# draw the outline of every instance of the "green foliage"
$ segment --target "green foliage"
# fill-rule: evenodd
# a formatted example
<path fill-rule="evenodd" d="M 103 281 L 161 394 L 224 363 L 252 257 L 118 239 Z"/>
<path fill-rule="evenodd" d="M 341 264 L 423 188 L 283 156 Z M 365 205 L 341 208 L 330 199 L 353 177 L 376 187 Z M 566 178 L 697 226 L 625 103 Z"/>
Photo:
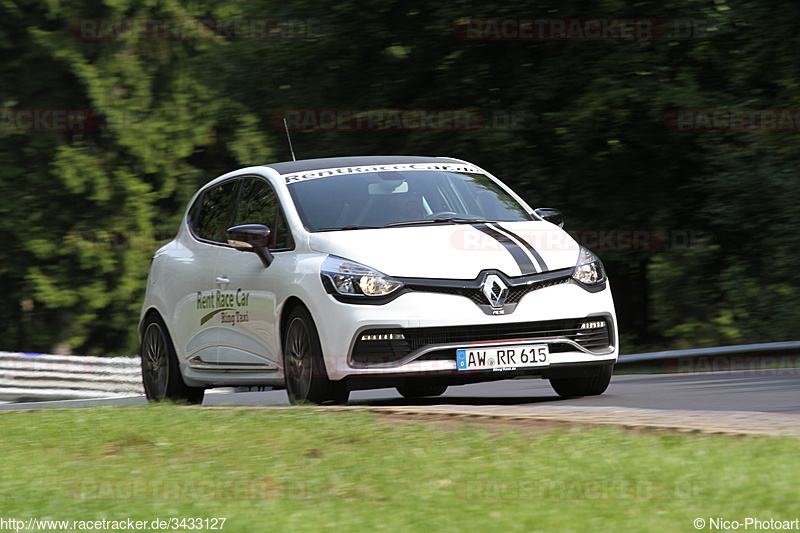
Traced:
<path fill-rule="evenodd" d="M 0 253 L 0 275 L 5 295 L 0 307 L 0 329 L 5 340 L 3 350 L 48 351 L 61 342 L 82 353 L 131 353 L 137 346 L 136 324 L 150 256 L 167 234 L 174 229 L 184 205 L 199 185 L 233 165 L 241 165 L 270 155 L 247 113 L 235 121 L 221 111 L 235 107 L 209 87 L 195 81 L 193 58 L 213 44 L 203 40 L 183 41 L 128 39 L 90 41 L 77 39 L 67 28 L 81 17 L 136 18 L 175 18 L 187 16 L 177 3 L 146 7 L 134 2 L 117 2 L 102 7 L 84 3 L 70 7 L 43 3 L 28 11 L 4 4 L 0 38 L 5 69 L 0 94 L 4 109 L 88 109 L 96 121 L 85 131 L 0 131 L 0 174 L 3 249 Z"/>
<path fill-rule="evenodd" d="M 621 324 L 626 340 L 642 347 L 687 346 L 788 339 L 799 316 L 798 220 L 800 185 L 794 175 L 798 152 L 796 131 L 674 131 L 664 123 L 671 109 L 799 109 L 798 9 L 780 0 L 563 1 L 549 5 L 527 2 L 333 1 L 327 2 L 259 0 L 183 5 L 172 0 L 156 3 L 123 0 L 61 4 L 37 0 L 21 5 L 0 2 L 0 109 L 90 109 L 101 125 L 88 131 L 0 130 L 0 277 L 5 297 L 0 304 L 0 326 L 6 350 L 46 351 L 63 342 L 82 353 L 129 353 L 136 349 L 136 323 L 150 254 L 173 228 L 195 188 L 225 170 L 290 158 L 279 119 L 287 109 L 353 109 L 467 110 L 484 118 L 478 129 L 387 131 L 302 130 L 292 132 L 297 157 L 399 153 L 461 157 L 485 167 L 519 190 L 535 206 L 555 206 L 565 211 L 568 229 L 647 230 L 666 236 L 688 234 L 705 236 L 686 247 L 665 246 L 639 250 L 598 249 L 612 275 Z M 458 24 L 485 17 L 656 18 L 669 23 L 694 19 L 703 32 L 691 37 L 648 41 L 468 40 L 457 32 Z M 270 39 L 76 39 L 74 30 L 80 18 L 180 19 L 277 19 Z"/>

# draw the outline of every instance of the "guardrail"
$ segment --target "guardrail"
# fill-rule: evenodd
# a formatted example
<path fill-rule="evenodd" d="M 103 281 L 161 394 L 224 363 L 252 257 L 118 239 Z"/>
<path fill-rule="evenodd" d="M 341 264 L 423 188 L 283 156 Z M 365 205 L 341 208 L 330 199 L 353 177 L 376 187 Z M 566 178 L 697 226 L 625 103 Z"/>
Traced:
<path fill-rule="evenodd" d="M 758 370 L 774 368 L 800 368 L 800 348 L 800 341 L 779 342 L 679 350 L 620 355 L 615 370 L 622 373 L 629 372 L 676 372 L 725 371 Z"/>
<path fill-rule="evenodd" d="M 140 357 L 101 357 L 53 355 L 0 352 L 0 401 L 36 401 L 140 396 L 144 394 L 141 382 Z M 776 357 L 776 354 L 800 354 L 800 341 L 793 341 L 620 355 L 616 369 L 622 372 L 669 372 L 749 370 L 763 368 L 775 368 L 800 367 L 800 357 Z"/>
<path fill-rule="evenodd" d="M 0 401 L 36 401 L 137 396 L 144 394 L 141 380 L 140 357 L 101 357 L 53 355 L 0 352 Z"/>
<path fill-rule="evenodd" d="M 786 342 L 779 342 L 741 345 L 668 351 L 633 354 L 626 354 L 619 356 L 619 364 L 634 363 L 646 361 L 671 359 L 675 358 L 688 357 L 727 355 L 747 355 L 788 352 L 796 352 L 800 353 L 800 341 L 788 341 Z"/>

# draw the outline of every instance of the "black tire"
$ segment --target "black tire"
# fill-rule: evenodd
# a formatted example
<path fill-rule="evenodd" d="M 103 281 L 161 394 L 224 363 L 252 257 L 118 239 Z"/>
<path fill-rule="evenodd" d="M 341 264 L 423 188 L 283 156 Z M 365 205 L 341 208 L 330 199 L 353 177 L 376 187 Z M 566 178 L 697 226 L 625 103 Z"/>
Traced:
<path fill-rule="evenodd" d="M 145 321 L 141 342 L 141 353 L 142 379 L 147 399 L 152 402 L 160 402 L 164 400 L 169 400 L 194 404 L 201 404 L 203 400 L 205 389 L 201 387 L 191 387 L 186 385 L 180 372 L 178 361 L 172 342 L 163 321 L 156 315 L 152 315 Z"/>
<path fill-rule="evenodd" d="M 448 389 L 448 385 L 421 385 L 415 386 L 405 386 L 397 387 L 397 391 L 404 397 L 410 399 L 441 396 Z"/>
<path fill-rule="evenodd" d="M 283 352 L 285 379 L 287 394 L 292 404 L 323 404 L 328 403 L 341 404 L 348 403 L 349 391 L 343 382 L 330 381 L 324 363 L 318 332 L 309 313 L 304 307 L 296 307 L 289 315 L 283 337 Z"/>
<path fill-rule="evenodd" d="M 605 365 L 600 367 L 597 374 L 593 376 L 574 378 L 551 378 L 550 383 L 555 392 L 563 397 L 574 397 L 600 395 L 608 388 L 613 372 L 613 365 Z"/>

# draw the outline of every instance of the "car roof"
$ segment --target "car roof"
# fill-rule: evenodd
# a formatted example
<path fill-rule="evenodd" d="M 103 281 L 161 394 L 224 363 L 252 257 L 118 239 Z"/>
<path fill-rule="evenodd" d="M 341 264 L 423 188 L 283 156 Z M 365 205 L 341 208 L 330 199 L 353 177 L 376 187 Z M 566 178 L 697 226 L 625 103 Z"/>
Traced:
<path fill-rule="evenodd" d="M 421 163 L 451 162 L 459 160 L 447 157 L 403 156 L 352 156 L 345 157 L 320 158 L 268 164 L 263 166 L 268 167 L 283 175 L 298 172 L 355 166 Z"/>

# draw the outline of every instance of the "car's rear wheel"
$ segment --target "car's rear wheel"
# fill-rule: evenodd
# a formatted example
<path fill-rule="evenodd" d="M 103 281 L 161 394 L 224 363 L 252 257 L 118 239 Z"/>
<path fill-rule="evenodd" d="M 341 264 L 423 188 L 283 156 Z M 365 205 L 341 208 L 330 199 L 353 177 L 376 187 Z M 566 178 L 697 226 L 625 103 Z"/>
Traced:
<path fill-rule="evenodd" d="M 405 386 L 397 387 L 397 391 L 404 397 L 410 399 L 441 396 L 447 390 L 448 386 L 446 385 L 420 385 L 416 386 Z"/>
<path fill-rule="evenodd" d="M 550 381 L 552 387 L 556 393 L 563 397 L 575 397 L 599 395 L 606 391 L 611 379 L 613 371 L 613 365 L 604 365 L 599 368 L 597 375 L 574 378 L 551 378 Z"/>
<path fill-rule="evenodd" d="M 309 312 L 304 307 L 296 307 L 289 315 L 283 338 L 284 369 L 287 393 L 291 403 L 296 404 L 310 403 L 317 404 L 332 403 L 341 404 L 346 403 L 349 397 L 349 392 L 344 383 L 331 381 L 328 377 L 323 358 L 318 333 Z"/>
<path fill-rule="evenodd" d="M 202 403 L 205 389 L 201 387 L 190 387 L 185 384 L 180 373 L 177 357 L 171 340 L 164 324 L 156 315 L 151 315 L 147 320 L 143 329 L 141 355 L 142 377 L 146 396 L 150 401 L 157 402 L 168 400 L 198 404 Z"/>

